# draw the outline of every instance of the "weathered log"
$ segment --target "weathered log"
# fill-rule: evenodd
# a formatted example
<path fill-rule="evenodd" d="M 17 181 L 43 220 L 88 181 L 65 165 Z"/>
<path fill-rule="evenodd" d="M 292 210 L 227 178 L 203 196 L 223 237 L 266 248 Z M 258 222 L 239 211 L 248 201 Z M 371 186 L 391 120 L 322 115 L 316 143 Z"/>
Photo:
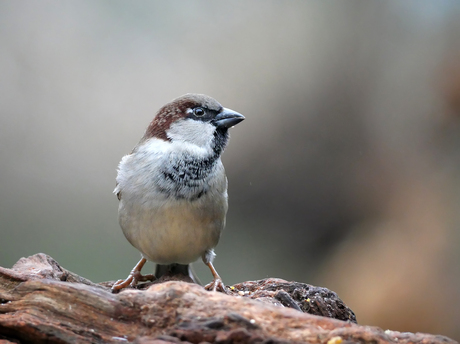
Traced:
<path fill-rule="evenodd" d="M 202 286 L 182 281 L 158 281 L 142 285 L 137 289 L 126 289 L 115 295 L 110 290 L 111 282 L 96 284 L 62 268 L 55 260 L 44 254 L 39 254 L 26 258 L 22 258 L 10 269 L 0 268 L 0 343 L 122 343 L 126 342 L 147 343 L 191 343 L 212 342 L 216 343 L 299 342 L 338 344 L 345 343 L 456 343 L 442 336 L 384 331 L 378 328 L 357 325 L 354 313 L 331 291 L 305 284 L 274 279 L 240 283 L 229 288 L 229 295 L 205 291 Z"/>

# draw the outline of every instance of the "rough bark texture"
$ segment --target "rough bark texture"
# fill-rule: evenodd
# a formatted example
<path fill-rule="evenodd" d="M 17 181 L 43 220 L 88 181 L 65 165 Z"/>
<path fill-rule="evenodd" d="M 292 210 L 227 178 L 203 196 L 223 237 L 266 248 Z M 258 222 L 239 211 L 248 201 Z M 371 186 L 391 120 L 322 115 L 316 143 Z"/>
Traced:
<path fill-rule="evenodd" d="M 52 258 L 43 253 L 19 260 L 12 269 L 0 268 L 0 343 L 127 343 L 177 343 L 182 342 L 199 343 L 203 342 L 220 343 L 273 343 L 300 342 L 333 344 L 346 343 L 456 343 L 442 336 L 384 331 L 378 328 L 357 325 L 354 313 L 331 291 L 305 284 L 275 279 L 241 283 L 230 287 L 230 295 L 205 291 L 201 286 L 181 281 L 162 281 L 143 285 L 138 289 L 126 289 L 117 294 L 110 293 L 110 282 L 96 284 L 64 269 Z"/>

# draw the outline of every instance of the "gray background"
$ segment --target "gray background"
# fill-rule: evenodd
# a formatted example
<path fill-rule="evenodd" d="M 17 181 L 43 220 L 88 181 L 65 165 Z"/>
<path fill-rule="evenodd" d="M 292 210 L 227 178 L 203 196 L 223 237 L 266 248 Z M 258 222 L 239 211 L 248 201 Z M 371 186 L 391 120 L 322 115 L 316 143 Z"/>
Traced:
<path fill-rule="evenodd" d="M 333 289 L 356 312 L 359 323 L 406 331 L 426 331 L 460 338 L 460 238 L 459 233 L 460 173 L 460 5 L 458 1 L 115 1 L 0 1 L 0 265 L 10 267 L 21 257 L 44 251 L 68 269 L 97 282 L 125 277 L 140 256 L 124 238 L 117 222 L 117 198 L 112 194 L 118 161 L 133 148 L 160 106 L 187 92 L 206 93 L 248 118 L 231 131 L 232 140 L 223 158 L 229 180 L 230 208 L 225 232 L 217 249 L 216 268 L 228 284 L 271 276 L 315 284 Z M 200 261 L 194 265 L 205 282 L 212 278 Z M 154 270 L 150 263 L 144 272 Z"/>

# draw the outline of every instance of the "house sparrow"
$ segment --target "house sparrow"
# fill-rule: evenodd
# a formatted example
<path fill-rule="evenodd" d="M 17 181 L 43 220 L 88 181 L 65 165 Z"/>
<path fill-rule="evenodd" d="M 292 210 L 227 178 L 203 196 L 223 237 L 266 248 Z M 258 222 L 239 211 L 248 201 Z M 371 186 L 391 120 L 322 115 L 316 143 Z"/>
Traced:
<path fill-rule="evenodd" d="M 208 96 L 199 94 L 186 94 L 163 106 L 149 125 L 144 135 L 130 154 L 123 157 L 118 168 L 117 185 L 114 191 L 119 200 L 119 222 L 125 236 L 131 244 L 141 252 L 142 258 L 126 279 L 117 281 L 112 287 L 113 291 L 136 285 L 138 281 L 153 280 L 170 271 L 186 273 L 193 278 L 189 265 L 200 257 L 210 269 L 214 279 L 205 289 L 226 291 L 221 279 L 212 264 L 215 255 L 214 251 L 224 227 L 228 207 L 227 180 L 222 162 L 220 157 L 229 139 L 228 129 L 245 119 L 241 114 L 223 107 L 214 99 Z M 141 275 L 140 271 L 147 260 L 157 263 L 156 275 Z"/>

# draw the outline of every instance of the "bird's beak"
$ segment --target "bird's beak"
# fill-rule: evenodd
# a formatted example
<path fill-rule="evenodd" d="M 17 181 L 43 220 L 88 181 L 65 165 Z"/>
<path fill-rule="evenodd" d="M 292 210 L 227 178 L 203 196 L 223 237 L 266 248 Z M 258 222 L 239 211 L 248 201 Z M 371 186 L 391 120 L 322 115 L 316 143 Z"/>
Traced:
<path fill-rule="evenodd" d="M 230 109 L 224 108 L 223 109 L 214 119 L 213 122 L 217 127 L 222 128 L 229 128 L 239 123 L 245 119 L 246 118 L 242 115 Z"/>

